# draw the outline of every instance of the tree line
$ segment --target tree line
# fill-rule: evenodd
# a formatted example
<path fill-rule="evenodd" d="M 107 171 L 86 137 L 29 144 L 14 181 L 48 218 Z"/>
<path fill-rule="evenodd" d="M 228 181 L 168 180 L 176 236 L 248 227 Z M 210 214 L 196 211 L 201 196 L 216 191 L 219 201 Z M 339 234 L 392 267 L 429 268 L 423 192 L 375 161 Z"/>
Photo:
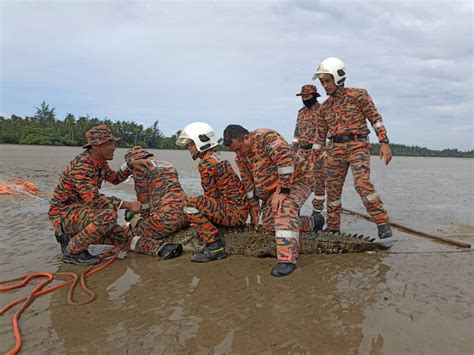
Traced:
<path fill-rule="evenodd" d="M 106 119 L 92 118 L 88 116 L 75 116 L 69 112 L 62 120 L 56 118 L 55 108 L 43 101 L 40 106 L 36 108 L 36 113 L 32 116 L 21 117 L 16 115 L 6 118 L 0 115 L 0 143 L 20 144 L 55 145 L 78 146 L 86 145 L 85 136 L 86 131 L 99 124 L 105 124 L 111 128 L 115 135 L 121 139 L 117 144 L 121 147 L 130 147 L 138 144 L 148 148 L 163 149 L 182 149 L 174 144 L 180 132 L 168 137 L 161 132 L 158 126 L 159 122 L 155 121 L 149 128 L 131 121 L 113 121 Z M 453 149 L 434 150 L 422 147 L 397 144 L 390 144 L 393 154 L 400 156 L 449 157 L 461 157 L 474 158 L 474 150 L 468 151 L 461 151 Z M 372 155 L 378 154 L 379 144 L 372 144 Z"/>
<path fill-rule="evenodd" d="M 121 139 L 117 144 L 121 147 L 130 147 L 136 145 L 141 145 L 148 148 L 165 149 L 180 149 L 175 144 L 179 131 L 175 134 L 169 137 L 165 136 L 160 130 L 158 126 L 159 122 L 155 121 L 149 128 L 131 121 L 113 121 L 106 119 L 92 118 L 88 116 L 78 116 L 68 113 L 63 120 L 56 119 L 55 107 L 51 108 L 44 100 L 39 107 L 36 107 L 36 113 L 32 116 L 21 117 L 16 115 L 12 115 L 8 118 L 0 116 L 0 143 L 50 145 L 81 146 L 86 144 L 85 133 L 91 128 L 100 124 L 105 124 L 111 128 L 114 134 Z"/>

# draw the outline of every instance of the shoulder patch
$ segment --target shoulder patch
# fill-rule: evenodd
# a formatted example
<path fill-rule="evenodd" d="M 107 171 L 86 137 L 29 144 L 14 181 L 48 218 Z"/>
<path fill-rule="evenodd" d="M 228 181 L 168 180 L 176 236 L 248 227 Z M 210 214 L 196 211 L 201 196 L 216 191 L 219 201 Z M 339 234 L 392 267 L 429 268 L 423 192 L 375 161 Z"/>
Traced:
<path fill-rule="evenodd" d="M 280 145 L 283 144 L 283 141 L 279 138 L 275 139 L 274 141 L 270 142 L 269 146 L 272 148 L 275 148 Z"/>

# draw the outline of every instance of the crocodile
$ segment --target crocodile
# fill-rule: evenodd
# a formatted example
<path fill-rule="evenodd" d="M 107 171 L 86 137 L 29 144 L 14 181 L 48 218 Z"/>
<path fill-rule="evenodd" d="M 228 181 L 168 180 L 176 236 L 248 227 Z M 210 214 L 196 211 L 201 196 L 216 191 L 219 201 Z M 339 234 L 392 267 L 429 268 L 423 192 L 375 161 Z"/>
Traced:
<path fill-rule="evenodd" d="M 336 254 L 384 250 L 389 249 L 390 246 L 377 242 L 372 238 L 361 235 L 320 231 L 318 232 L 301 232 L 299 240 L 300 246 L 300 253 L 305 254 Z M 218 227 L 221 235 L 224 241 L 226 253 L 230 255 L 242 255 L 254 257 L 276 257 L 276 245 L 273 233 L 260 231 L 255 231 L 249 224 L 238 227 Z M 167 238 L 166 242 L 175 243 L 182 243 L 184 251 L 197 251 L 204 246 L 197 236 L 197 230 L 193 227 L 189 227 L 176 232 Z"/>

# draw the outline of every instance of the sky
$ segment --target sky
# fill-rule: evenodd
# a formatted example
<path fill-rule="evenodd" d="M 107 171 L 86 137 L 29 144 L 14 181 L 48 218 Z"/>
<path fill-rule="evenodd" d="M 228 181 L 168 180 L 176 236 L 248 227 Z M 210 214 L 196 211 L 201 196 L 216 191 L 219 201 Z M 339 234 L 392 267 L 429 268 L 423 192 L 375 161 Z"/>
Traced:
<path fill-rule="evenodd" d="M 64 119 L 67 113 L 116 120 L 131 120 L 148 127 L 157 119 L 160 130 L 169 136 L 193 121 L 203 121 L 212 125 L 219 136 L 228 124 L 240 124 L 250 130 L 263 127 L 275 129 L 291 140 L 298 110 L 303 105 L 296 95 L 304 84 L 316 84 L 321 95 L 320 103 L 327 97 L 320 83 L 311 79 L 323 58 L 338 57 L 345 62 L 348 75 L 345 87 L 359 87 L 368 90 L 384 120 L 391 142 L 440 149 L 474 150 L 473 5 L 470 0 L 420 1 L 407 0 L 349 1 L 330 0 L 296 1 L 173 1 L 97 1 L 77 0 L 43 1 L 0 0 L 0 115 L 32 116 L 43 100 L 55 109 L 58 119 Z M 377 141 L 372 130 L 371 141 Z"/>

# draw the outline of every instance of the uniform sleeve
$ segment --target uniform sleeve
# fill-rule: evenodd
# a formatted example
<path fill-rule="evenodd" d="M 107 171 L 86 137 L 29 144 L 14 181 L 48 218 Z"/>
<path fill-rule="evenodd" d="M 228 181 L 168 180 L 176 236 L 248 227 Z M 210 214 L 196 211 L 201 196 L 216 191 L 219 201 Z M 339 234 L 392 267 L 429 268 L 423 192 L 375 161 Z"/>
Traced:
<path fill-rule="evenodd" d="M 255 186 L 252 173 L 245 160 L 242 158 L 237 157 L 236 160 L 237 166 L 240 172 L 241 178 L 248 201 L 251 208 L 259 205 L 259 201 L 255 194 Z"/>
<path fill-rule="evenodd" d="M 297 150 L 300 137 L 300 111 L 298 111 L 295 128 L 293 138 L 291 145 L 291 146 L 293 150 Z"/>
<path fill-rule="evenodd" d="M 317 111 L 312 111 L 307 117 L 303 117 L 303 119 L 301 123 L 302 127 L 300 129 L 300 141 L 304 139 L 304 143 L 309 144 L 316 144 L 317 121 L 319 116 L 320 116 L 319 112 L 319 108 Z"/>
<path fill-rule="evenodd" d="M 116 185 L 124 181 L 130 176 L 132 172 L 128 169 L 121 169 L 117 172 L 112 170 L 107 163 L 105 168 L 106 172 L 105 178 L 106 180 L 107 181 L 115 185 Z"/>
<path fill-rule="evenodd" d="M 362 89 L 357 101 L 359 107 L 363 113 L 365 117 L 369 120 L 377 135 L 379 142 L 386 138 L 387 138 L 387 133 L 385 128 L 383 122 L 382 118 L 377 109 L 372 99 L 366 90 Z"/>
<path fill-rule="evenodd" d="M 121 205 L 122 201 L 115 197 L 108 197 L 100 193 L 97 184 L 96 176 L 94 168 L 92 164 L 87 162 L 83 162 L 80 167 L 76 167 L 72 172 L 78 193 L 87 206 L 96 209 L 102 209 L 106 208 L 111 209 L 118 210 Z"/>
<path fill-rule="evenodd" d="M 199 170 L 201 178 L 201 184 L 204 191 L 204 196 L 214 197 L 218 197 L 217 188 L 217 168 L 212 162 L 208 161 L 200 161 L 199 166 Z"/>
<path fill-rule="evenodd" d="M 324 106 L 321 106 L 318 117 L 317 118 L 316 125 L 317 125 L 315 141 L 316 146 L 316 150 L 322 149 L 325 145 L 327 136 L 328 129 L 328 125 L 326 120 L 325 118 L 326 110 Z"/>
<path fill-rule="evenodd" d="M 269 133 L 264 136 L 264 148 L 270 159 L 277 167 L 278 175 L 278 186 L 282 188 L 291 188 L 292 179 L 295 171 L 296 157 L 294 152 L 284 139 L 278 135 L 272 132 Z"/>

